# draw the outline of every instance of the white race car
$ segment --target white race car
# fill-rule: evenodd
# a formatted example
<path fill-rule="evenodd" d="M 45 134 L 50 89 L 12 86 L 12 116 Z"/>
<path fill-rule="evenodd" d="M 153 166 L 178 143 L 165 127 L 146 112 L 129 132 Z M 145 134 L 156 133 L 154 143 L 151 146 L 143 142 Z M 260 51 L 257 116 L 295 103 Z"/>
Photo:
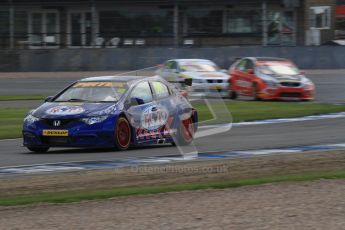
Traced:
<path fill-rule="evenodd" d="M 178 84 L 181 87 L 183 87 L 183 83 L 185 79 L 192 78 L 192 86 L 187 88 L 191 95 L 220 96 L 224 97 L 228 97 L 229 81 L 229 76 L 226 72 L 226 70 L 220 70 L 218 66 L 213 62 L 209 60 L 203 59 L 173 59 L 165 62 L 156 72 L 156 74 L 162 77 L 166 80 L 170 82 Z"/>

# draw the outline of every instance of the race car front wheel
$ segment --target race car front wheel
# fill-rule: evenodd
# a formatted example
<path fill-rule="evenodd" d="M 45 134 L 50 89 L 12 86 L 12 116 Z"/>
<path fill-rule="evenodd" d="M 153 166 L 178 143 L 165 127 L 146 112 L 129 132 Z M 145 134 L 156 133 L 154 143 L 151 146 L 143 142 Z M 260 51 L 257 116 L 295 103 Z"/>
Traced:
<path fill-rule="evenodd" d="M 49 147 L 27 147 L 29 151 L 30 150 L 32 152 L 40 153 L 44 153 L 48 151 L 49 149 Z"/>
<path fill-rule="evenodd" d="M 238 96 L 236 91 L 232 91 L 232 89 L 229 93 L 229 98 L 234 100 L 237 99 Z"/>
<path fill-rule="evenodd" d="M 190 118 L 183 120 L 181 123 L 178 134 L 177 139 L 179 145 L 188 145 L 193 141 L 195 132 L 194 124 L 191 116 Z"/>
<path fill-rule="evenodd" d="M 125 150 L 129 148 L 131 139 L 131 128 L 129 123 L 127 119 L 123 117 L 119 117 L 116 124 L 115 137 L 115 147 L 120 150 Z"/>
<path fill-rule="evenodd" d="M 258 87 L 256 83 L 253 84 L 253 89 L 252 94 L 253 100 L 258 101 L 262 100 L 261 99 L 259 95 L 259 91 Z"/>

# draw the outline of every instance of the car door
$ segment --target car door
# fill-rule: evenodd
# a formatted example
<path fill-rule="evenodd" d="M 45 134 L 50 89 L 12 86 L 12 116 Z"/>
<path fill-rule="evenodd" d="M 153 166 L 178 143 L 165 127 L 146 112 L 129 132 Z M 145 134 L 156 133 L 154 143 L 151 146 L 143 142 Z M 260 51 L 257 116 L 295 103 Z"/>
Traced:
<path fill-rule="evenodd" d="M 244 94 L 246 91 L 246 79 L 244 75 L 245 75 L 247 59 L 241 59 L 243 60 L 239 61 L 237 65 L 236 65 L 232 74 L 232 82 L 234 86 L 234 88 L 233 89 L 241 94 Z"/>
<path fill-rule="evenodd" d="M 252 60 L 248 59 L 246 59 L 244 71 L 242 71 L 242 75 L 241 73 L 243 83 L 243 87 L 242 91 L 244 95 L 251 96 L 253 91 L 253 86 L 254 76 L 254 64 Z"/>
<path fill-rule="evenodd" d="M 159 124 L 158 131 L 160 134 L 161 138 L 167 138 L 171 137 L 170 134 L 172 130 L 175 119 L 177 114 L 177 110 L 176 106 L 177 104 L 176 99 L 172 94 L 172 93 L 167 85 L 162 82 L 158 81 L 151 81 L 150 83 L 152 87 L 154 95 L 154 98 L 156 102 L 157 106 L 157 114 L 159 122 L 157 122 L 157 127 Z"/>
<path fill-rule="evenodd" d="M 152 121 L 154 119 L 157 109 L 157 105 L 153 97 L 153 93 L 150 85 L 148 81 L 141 81 L 136 85 L 130 93 L 126 100 L 127 108 L 126 114 L 129 119 L 131 124 L 134 129 L 135 135 L 134 133 L 135 143 L 143 143 L 151 141 L 158 139 L 157 130 L 156 130 Z"/>

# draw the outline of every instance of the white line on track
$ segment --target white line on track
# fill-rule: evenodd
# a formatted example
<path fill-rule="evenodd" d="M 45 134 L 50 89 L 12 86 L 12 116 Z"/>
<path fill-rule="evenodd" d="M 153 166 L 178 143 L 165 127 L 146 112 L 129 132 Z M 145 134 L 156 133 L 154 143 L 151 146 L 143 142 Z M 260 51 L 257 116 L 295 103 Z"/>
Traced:
<path fill-rule="evenodd" d="M 21 138 L 14 138 L 12 139 L 1 139 L 0 142 L 9 141 L 13 141 L 23 139 Z"/>
<path fill-rule="evenodd" d="M 66 162 L 26 165 L 12 166 L 0 167 L 0 171 L 1 175 L 23 174 L 53 172 L 64 171 L 77 171 L 81 170 L 107 168 L 101 164 L 103 162 L 111 164 L 114 162 L 115 164 L 112 168 L 116 168 L 126 166 L 134 166 L 134 167 L 145 164 L 154 164 L 169 163 L 178 161 L 182 161 L 204 159 L 227 158 L 232 158 L 269 155 L 274 154 L 280 154 L 295 153 L 309 151 L 322 151 L 339 150 L 345 148 L 345 143 L 339 143 L 337 144 L 331 144 L 317 145 L 294 147 L 278 149 L 245 150 L 241 151 L 219 152 L 208 152 L 202 153 L 196 157 L 191 158 L 177 157 L 160 157 L 136 158 L 118 159 L 120 160 L 94 161 Z M 91 163 L 91 166 L 83 165 L 83 163 Z M 115 166 L 117 162 L 119 165 Z"/>

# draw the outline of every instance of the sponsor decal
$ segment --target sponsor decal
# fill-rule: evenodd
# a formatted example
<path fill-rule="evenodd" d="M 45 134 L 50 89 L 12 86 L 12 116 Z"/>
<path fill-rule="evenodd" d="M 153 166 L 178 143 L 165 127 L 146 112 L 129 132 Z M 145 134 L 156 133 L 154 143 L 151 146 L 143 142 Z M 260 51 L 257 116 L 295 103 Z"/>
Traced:
<path fill-rule="evenodd" d="M 43 131 L 42 135 L 45 136 L 68 136 L 68 130 L 43 130 Z"/>
<path fill-rule="evenodd" d="M 53 115 L 74 115 L 82 113 L 85 111 L 82 107 L 78 106 L 67 106 L 62 105 L 58 106 L 51 108 L 46 111 L 46 114 Z"/>
<path fill-rule="evenodd" d="M 157 139 L 167 138 L 172 137 L 170 136 L 177 132 L 177 130 L 176 129 L 172 129 L 171 127 L 174 120 L 173 117 L 169 117 L 167 123 L 163 126 L 157 129 L 151 130 L 144 129 L 140 128 L 136 129 L 136 139 L 139 140 L 149 140 L 159 138 Z"/>
<path fill-rule="evenodd" d="M 81 106 L 85 104 L 81 102 L 61 102 L 63 103 L 59 103 L 59 105 L 66 106 Z"/>
<path fill-rule="evenodd" d="M 165 125 L 167 122 L 169 115 L 168 111 L 165 108 L 161 107 L 150 106 L 144 110 L 141 116 L 141 121 L 140 119 L 141 124 L 141 128 L 149 130 L 152 130 L 157 129 Z"/>
<path fill-rule="evenodd" d="M 75 84 L 74 83 L 73 88 L 80 88 L 97 87 L 118 87 L 122 88 L 125 87 L 126 83 L 124 82 L 79 82 Z"/>
<path fill-rule="evenodd" d="M 250 82 L 241 80 L 237 80 L 236 83 L 238 86 L 246 88 L 250 88 L 252 85 Z"/>

